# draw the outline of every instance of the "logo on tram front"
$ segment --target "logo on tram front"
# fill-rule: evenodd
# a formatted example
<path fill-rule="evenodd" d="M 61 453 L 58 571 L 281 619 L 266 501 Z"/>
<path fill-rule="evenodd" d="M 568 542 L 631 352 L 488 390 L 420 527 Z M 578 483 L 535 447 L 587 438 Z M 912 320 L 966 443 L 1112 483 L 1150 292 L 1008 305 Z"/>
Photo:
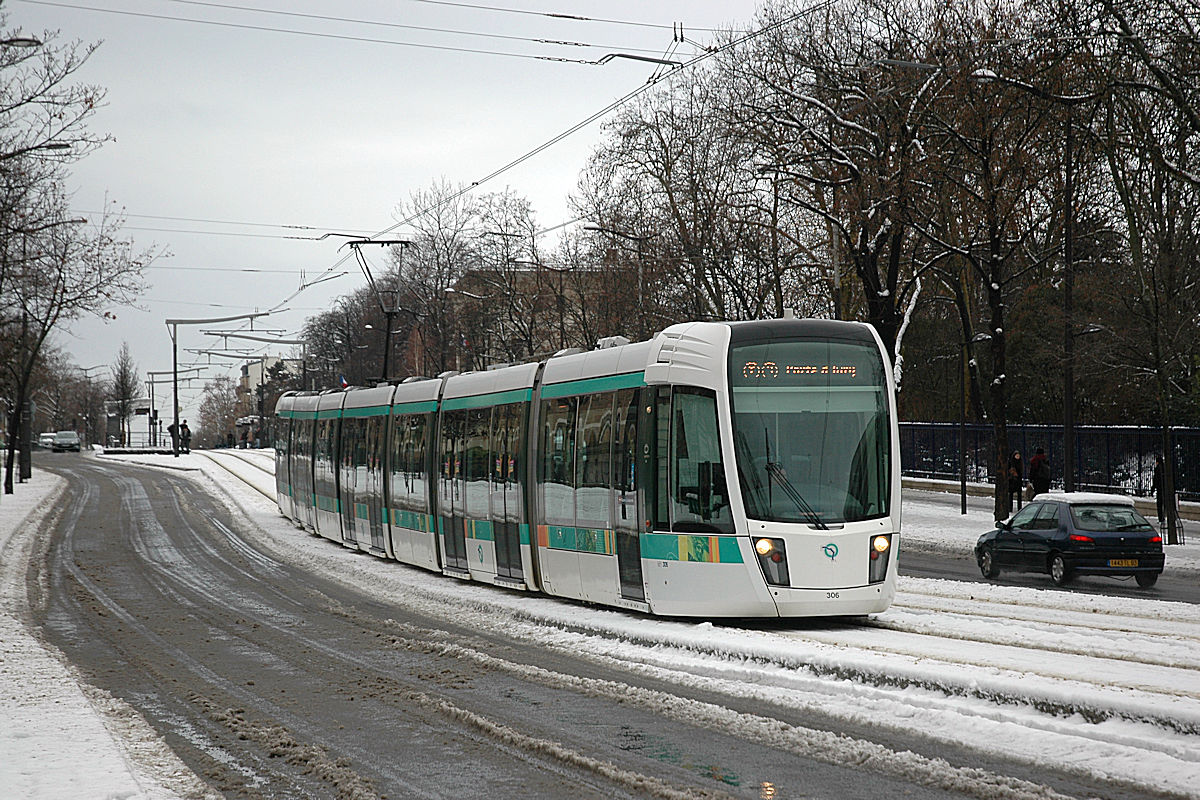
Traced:
<path fill-rule="evenodd" d="M 831 542 L 823 546 L 822 550 L 825 556 L 829 558 L 831 561 L 835 560 L 839 550 L 836 544 Z"/>

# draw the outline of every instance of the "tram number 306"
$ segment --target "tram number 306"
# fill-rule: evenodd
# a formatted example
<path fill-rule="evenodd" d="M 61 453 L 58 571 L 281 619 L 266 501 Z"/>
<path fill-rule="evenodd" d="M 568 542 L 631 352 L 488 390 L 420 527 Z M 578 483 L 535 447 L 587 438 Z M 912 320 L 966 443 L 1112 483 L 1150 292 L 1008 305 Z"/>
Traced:
<path fill-rule="evenodd" d="M 837 591 L 830 591 L 826 593 L 827 599 L 836 599 L 840 598 L 840 593 Z"/>

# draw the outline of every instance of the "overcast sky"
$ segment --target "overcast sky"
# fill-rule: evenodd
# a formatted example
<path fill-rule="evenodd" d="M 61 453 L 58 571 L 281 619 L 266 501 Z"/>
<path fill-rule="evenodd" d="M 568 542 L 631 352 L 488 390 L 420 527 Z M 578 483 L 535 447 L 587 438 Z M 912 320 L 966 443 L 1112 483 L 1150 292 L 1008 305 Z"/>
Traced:
<path fill-rule="evenodd" d="M 542 60 L 527 56 L 596 60 L 611 51 L 661 57 L 672 47 L 673 25 L 681 22 L 686 39 L 707 44 L 711 28 L 749 29 L 759 0 L 486 0 L 477 4 L 428 0 L 234 0 L 211 2 L 188 0 L 0 0 L 9 27 L 36 34 L 57 29 L 65 39 L 102 42 L 77 79 L 107 89 L 106 103 L 93 118 L 91 129 L 116 139 L 72 168 L 73 211 L 94 219 L 106 201 L 126 210 L 128 231 L 140 246 L 163 245 L 173 254 L 146 271 L 150 285 L 138 309 L 118 309 L 116 322 L 83 321 L 56 341 L 82 367 L 113 363 L 124 340 L 142 371 L 171 369 L 170 338 L 164 320 L 230 316 L 275 308 L 300 286 L 302 273 L 311 279 L 338 261 L 340 240 L 313 241 L 283 238 L 335 231 L 374 233 L 395 225 L 397 204 L 442 178 L 454 185 L 476 182 L 644 84 L 655 66 L 622 58 L 600 66 Z M 542 229 L 567 221 L 566 198 L 601 130 L 598 122 L 481 187 L 481 191 L 511 190 L 531 199 Z M 295 336 L 306 319 L 364 281 L 350 264 L 347 275 L 309 288 L 259 325 Z M 195 328 L 180 327 L 180 362 L 197 359 L 185 349 L 221 346 Z M 236 374 L 237 362 L 214 356 L 207 375 Z M 180 390 L 186 416 L 193 413 L 202 382 Z M 581 42 L 595 47 L 551 46 L 531 39 Z M 684 61 L 698 50 L 683 43 L 672 57 Z"/>

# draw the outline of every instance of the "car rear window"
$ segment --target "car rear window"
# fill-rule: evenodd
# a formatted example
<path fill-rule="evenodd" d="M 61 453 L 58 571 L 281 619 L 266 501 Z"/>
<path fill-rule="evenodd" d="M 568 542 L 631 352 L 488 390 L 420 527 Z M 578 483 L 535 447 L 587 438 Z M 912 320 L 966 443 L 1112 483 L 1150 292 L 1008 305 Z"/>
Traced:
<path fill-rule="evenodd" d="M 1153 526 L 1132 507 L 1121 505 L 1073 505 L 1070 510 L 1076 529 L 1098 532 L 1136 531 L 1153 531 Z"/>

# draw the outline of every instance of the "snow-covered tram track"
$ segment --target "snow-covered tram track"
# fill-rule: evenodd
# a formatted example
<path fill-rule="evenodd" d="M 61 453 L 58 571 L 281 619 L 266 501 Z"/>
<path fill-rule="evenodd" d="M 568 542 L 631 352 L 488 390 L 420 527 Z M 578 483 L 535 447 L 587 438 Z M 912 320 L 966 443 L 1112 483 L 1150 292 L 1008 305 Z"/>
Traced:
<path fill-rule="evenodd" d="M 251 450 L 245 451 L 233 449 L 223 449 L 214 451 L 203 451 L 205 455 L 214 456 L 222 456 L 238 460 L 251 465 L 260 470 L 274 476 L 275 466 L 275 458 L 260 451 Z"/>
<path fill-rule="evenodd" d="M 529 640 L 679 686 L 759 704 L 765 720 L 778 722 L 778 707 L 923 736 L 1131 787 L 1130 796 L 1193 797 L 1200 782 L 1200 702 L 1193 693 L 1200 658 L 1179 660 L 1175 655 L 1148 666 L 1116 657 L 1096 656 L 1106 647 L 1078 645 L 1079 653 L 1055 652 L 1047 646 L 1022 646 L 1023 631 L 1048 620 L 1101 639 L 1144 633 L 1146 650 L 1155 651 L 1174 637 L 1186 651 L 1195 615 L 1182 614 L 1184 634 L 1166 623 L 1182 616 L 1161 601 L 1087 597 L 1065 602 L 1062 592 L 903 578 L 895 606 L 866 625 L 824 621 L 800 621 L 787 630 L 775 625 L 732 625 L 660 619 L 457 582 L 353 555 L 310 537 L 297 538 L 290 526 L 267 524 L 262 531 L 273 555 L 390 596 L 428 616 L 491 630 L 503 628 L 512 640 Z M 930 609 L 913 608 L 941 598 L 936 608 L 951 613 L 957 633 L 932 624 L 926 632 L 903 629 Z M 980 621 L 1006 622 L 1016 644 L 994 643 L 987 636 L 964 637 L 961 630 Z M 1099 664 L 1116 682 L 1091 675 Z M 1053 641 L 1052 627 L 1034 639 Z M 1006 662 L 998 665 L 992 651 L 1005 653 Z"/>
<path fill-rule="evenodd" d="M 871 621 L 873 627 L 897 632 L 934 636 L 965 642 L 976 642 L 989 645 L 1005 645 L 1031 651 L 1098 658 L 1171 668 L 1186 668 L 1200 657 L 1200 638 L 1180 633 L 1164 632 L 1156 635 L 1120 627 L 1082 625 L 1074 623 L 963 612 L 900 602 L 893 605 L 886 615 Z M 1102 641 L 1095 635 L 1097 631 L 1109 634 L 1112 638 Z M 1200 686 L 1192 694 L 1200 698 Z"/>
<path fill-rule="evenodd" d="M 1061 622 L 1078 627 L 1117 632 L 1125 631 L 1173 635 L 1200 640 L 1200 607 L 1192 604 L 1168 602 L 1151 598 L 1139 599 L 1122 598 L 1117 600 L 1099 595 L 1082 595 L 1060 590 L 971 583 L 942 579 L 900 577 L 896 599 L 892 607 L 917 607 L 942 611 L 949 610 L 1016 621 Z"/>

